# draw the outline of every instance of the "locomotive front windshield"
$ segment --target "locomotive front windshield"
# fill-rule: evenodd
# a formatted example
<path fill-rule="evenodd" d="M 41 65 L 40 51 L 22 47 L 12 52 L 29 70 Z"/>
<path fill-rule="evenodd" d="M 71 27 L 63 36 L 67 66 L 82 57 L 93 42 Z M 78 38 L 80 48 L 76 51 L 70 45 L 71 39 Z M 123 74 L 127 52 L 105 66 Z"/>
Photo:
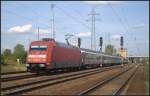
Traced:
<path fill-rule="evenodd" d="M 47 50 L 47 46 L 31 46 L 30 51 L 46 51 Z"/>

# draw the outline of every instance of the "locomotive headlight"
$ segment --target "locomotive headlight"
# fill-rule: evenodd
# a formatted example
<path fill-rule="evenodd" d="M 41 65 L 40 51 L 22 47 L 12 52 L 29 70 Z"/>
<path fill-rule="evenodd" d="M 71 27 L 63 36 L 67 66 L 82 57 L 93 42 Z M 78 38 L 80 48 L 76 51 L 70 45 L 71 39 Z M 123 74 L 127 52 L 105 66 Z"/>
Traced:
<path fill-rule="evenodd" d="M 40 67 L 45 67 L 45 65 L 44 64 L 40 64 Z"/>
<path fill-rule="evenodd" d="M 28 57 L 28 61 L 31 61 L 30 57 L 29 59 Z"/>
<path fill-rule="evenodd" d="M 44 55 L 28 55 L 28 58 L 46 58 L 46 57 L 45 53 Z"/>
<path fill-rule="evenodd" d="M 29 64 L 26 64 L 26 67 L 29 67 Z"/>

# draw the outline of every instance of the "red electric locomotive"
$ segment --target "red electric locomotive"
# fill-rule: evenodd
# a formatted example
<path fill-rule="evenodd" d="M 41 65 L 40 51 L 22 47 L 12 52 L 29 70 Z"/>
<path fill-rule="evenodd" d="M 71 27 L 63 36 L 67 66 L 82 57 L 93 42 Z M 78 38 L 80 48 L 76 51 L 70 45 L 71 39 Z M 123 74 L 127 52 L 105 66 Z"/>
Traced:
<path fill-rule="evenodd" d="M 26 64 L 28 72 L 29 71 L 38 71 L 38 72 L 42 70 L 46 71 L 54 69 L 66 68 L 70 68 L 79 67 L 81 66 L 81 58 L 80 49 L 77 47 L 65 44 L 66 43 L 61 43 L 57 42 L 53 39 L 47 38 L 45 38 L 41 41 L 33 41 L 30 46 L 27 56 L 27 64 Z"/>

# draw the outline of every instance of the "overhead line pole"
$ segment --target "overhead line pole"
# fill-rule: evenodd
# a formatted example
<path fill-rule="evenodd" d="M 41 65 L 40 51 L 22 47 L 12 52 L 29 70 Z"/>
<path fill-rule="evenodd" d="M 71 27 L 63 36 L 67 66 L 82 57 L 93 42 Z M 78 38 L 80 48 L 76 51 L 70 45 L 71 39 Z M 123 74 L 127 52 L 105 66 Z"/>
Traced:
<path fill-rule="evenodd" d="M 92 10 L 90 14 L 87 15 L 91 15 L 91 49 L 96 50 L 96 42 L 95 29 L 95 20 L 96 22 L 95 16 L 100 14 L 96 13 L 94 8 L 92 8 Z"/>
<path fill-rule="evenodd" d="M 38 28 L 38 42 L 39 40 L 39 26 Z"/>
<path fill-rule="evenodd" d="M 52 16 L 52 28 L 51 26 L 52 30 L 52 37 L 55 41 L 55 30 L 54 17 L 54 4 L 51 4 L 51 8 Z"/>

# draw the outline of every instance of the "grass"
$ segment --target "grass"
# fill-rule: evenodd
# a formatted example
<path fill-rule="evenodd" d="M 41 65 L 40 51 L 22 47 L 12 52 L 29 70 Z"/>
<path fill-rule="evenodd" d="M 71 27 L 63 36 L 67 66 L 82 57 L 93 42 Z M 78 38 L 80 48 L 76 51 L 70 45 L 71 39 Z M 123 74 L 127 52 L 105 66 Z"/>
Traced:
<path fill-rule="evenodd" d="M 26 69 L 25 64 L 18 64 L 12 65 L 8 64 L 10 65 L 5 65 L 1 64 L 1 73 L 14 72 L 21 71 L 25 71 Z"/>
<path fill-rule="evenodd" d="M 145 65 L 144 70 L 145 70 L 144 75 L 145 80 L 144 85 L 145 83 L 145 89 L 146 95 L 149 95 L 149 63 L 147 64 L 148 63 L 144 63 L 144 67 Z"/>

